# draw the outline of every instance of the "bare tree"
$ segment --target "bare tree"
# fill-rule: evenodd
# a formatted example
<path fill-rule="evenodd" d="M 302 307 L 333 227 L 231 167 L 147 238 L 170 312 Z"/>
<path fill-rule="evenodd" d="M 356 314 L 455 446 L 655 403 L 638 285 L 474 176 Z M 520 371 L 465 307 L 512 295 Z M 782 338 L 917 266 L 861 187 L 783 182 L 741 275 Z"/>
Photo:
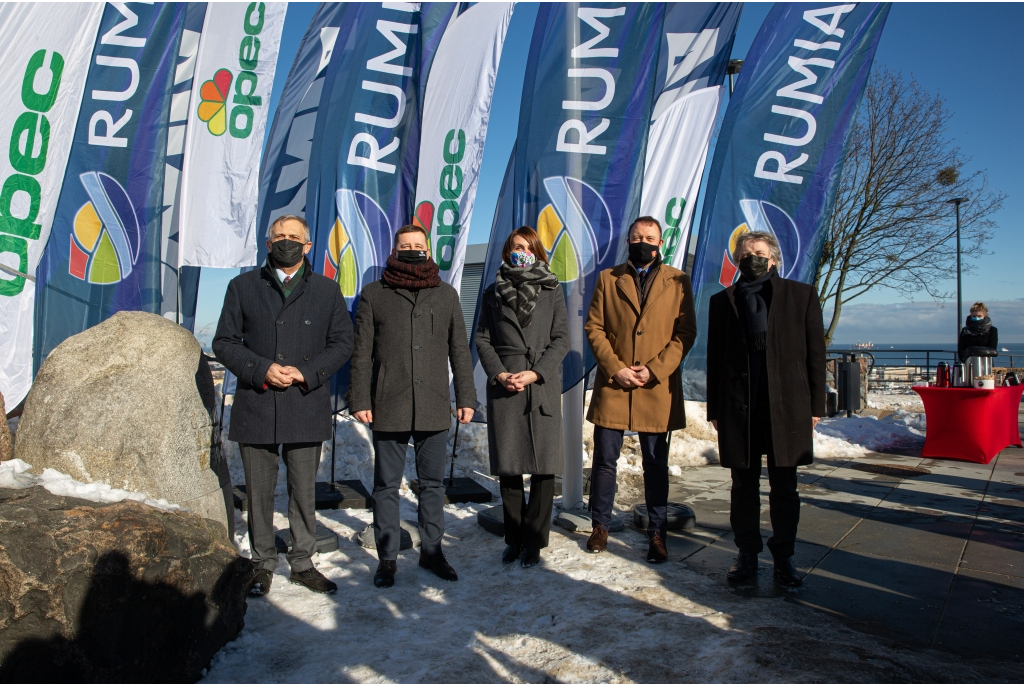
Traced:
<path fill-rule="evenodd" d="M 952 115 L 941 96 L 928 93 L 914 80 L 906 81 L 901 74 L 878 67 L 871 77 L 851 132 L 848 152 L 815 283 L 823 311 L 832 304 L 832 318 L 826 330 L 826 343 L 831 344 L 844 305 L 876 287 L 890 289 L 907 298 L 922 292 L 939 301 L 949 295 L 941 289 L 955 271 L 955 209 L 945 201 L 956 196 L 968 199 L 961 207 L 962 255 L 968 259 L 985 253 L 984 246 L 996 224 L 989 217 L 1001 208 L 1005 194 L 990 189 L 984 171 L 966 172 L 968 161 L 946 136 L 946 125 Z"/>

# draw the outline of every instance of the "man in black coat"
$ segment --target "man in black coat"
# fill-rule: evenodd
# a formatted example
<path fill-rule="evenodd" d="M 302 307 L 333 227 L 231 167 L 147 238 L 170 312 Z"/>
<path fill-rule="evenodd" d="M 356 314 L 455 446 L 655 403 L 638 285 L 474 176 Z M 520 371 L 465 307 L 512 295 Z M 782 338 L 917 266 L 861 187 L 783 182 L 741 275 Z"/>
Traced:
<path fill-rule="evenodd" d="M 458 577 L 441 550 L 444 522 L 446 443 L 451 416 L 448 369 L 450 365 L 454 381 L 458 422 L 465 424 L 471 421 L 476 403 L 472 364 L 457 290 L 440 280 L 437 265 L 430 259 L 426 234 L 421 227 L 406 224 L 395 235 L 395 246 L 380 280 L 367 285 L 361 293 L 355 321 L 355 343 L 351 367 L 350 410 L 359 421 L 372 425 L 375 456 L 374 495 L 374 531 L 379 562 L 373 581 L 378 588 L 393 586 L 400 540 L 399 489 L 405 469 L 407 445 L 414 442 L 419 490 L 420 565 L 446 580 L 455 581 Z"/>
<path fill-rule="evenodd" d="M 796 466 L 813 463 L 813 430 L 825 410 L 825 350 L 823 326 L 817 294 L 812 286 L 780 277 L 776 267 L 781 261 L 779 245 L 773 234 L 753 231 L 738 238 L 734 256 L 742 273 L 739 282 L 710 298 L 707 351 L 707 416 L 718 432 L 721 466 L 732 469 L 731 522 L 739 555 L 727 576 L 732 580 L 745 580 L 757 571 L 757 555 L 763 550 L 760 529 L 760 493 L 761 457 L 766 454 L 770 488 L 770 512 L 773 534 L 767 543 L 774 559 L 775 577 L 783 586 L 794 587 L 802 584 L 792 560 L 799 518 L 799 498 Z"/>
<path fill-rule="evenodd" d="M 304 255 L 312 248 L 305 219 L 291 215 L 278 218 L 269 230 L 267 263 L 260 269 L 242 274 L 230 281 L 213 345 L 218 360 L 238 378 L 229 438 L 238 442 L 245 471 L 248 505 L 248 524 L 252 561 L 258 570 L 249 593 L 258 596 L 269 592 L 277 559 L 273 518 L 279 451 L 286 463 L 289 495 L 289 522 L 294 547 L 287 556 L 291 569 L 290 580 L 318 592 L 333 594 L 338 587 L 315 568 L 311 560 L 316 539 L 315 480 L 323 441 L 331 437 L 333 424 L 330 396 L 330 377 L 350 358 L 353 341 L 353 325 L 338 284 L 314 272 Z"/>

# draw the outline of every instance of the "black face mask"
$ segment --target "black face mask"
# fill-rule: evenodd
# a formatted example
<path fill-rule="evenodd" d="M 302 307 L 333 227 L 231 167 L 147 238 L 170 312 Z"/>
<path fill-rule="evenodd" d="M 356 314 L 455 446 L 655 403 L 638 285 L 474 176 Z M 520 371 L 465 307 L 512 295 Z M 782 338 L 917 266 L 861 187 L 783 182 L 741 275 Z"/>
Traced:
<path fill-rule="evenodd" d="M 270 254 L 275 265 L 280 268 L 289 268 L 299 263 L 303 257 L 303 249 L 306 245 L 300 242 L 287 239 L 283 239 L 271 243 Z"/>
<path fill-rule="evenodd" d="M 629 259 L 635 264 L 642 265 L 646 265 L 650 263 L 654 260 L 659 246 L 643 242 L 637 242 L 635 243 L 629 243 L 628 248 Z"/>
<path fill-rule="evenodd" d="M 396 259 L 401 262 L 409 264 L 424 264 L 427 260 L 427 252 L 423 250 L 396 250 Z"/>
<path fill-rule="evenodd" d="M 745 280 L 751 281 L 762 277 L 768 273 L 770 269 L 769 264 L 769 258 L 755 255 L 748 255 L 739 260 L 739 268 L 741 273 Z"/>

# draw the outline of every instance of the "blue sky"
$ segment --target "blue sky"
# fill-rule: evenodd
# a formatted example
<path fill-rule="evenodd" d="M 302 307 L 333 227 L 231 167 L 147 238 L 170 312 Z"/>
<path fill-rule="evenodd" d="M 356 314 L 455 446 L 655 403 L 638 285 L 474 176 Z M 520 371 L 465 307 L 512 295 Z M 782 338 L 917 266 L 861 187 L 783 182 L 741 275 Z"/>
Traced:
<path fill-rule="evenodd" d="M 1003 210 L 994 217 L 999 227 L 987 247 L 993 254 L 975 260 L 974 271 L 964 276 L 964 301 L 986 300 L 1001 318 L 995 322 L 1004 341 L 1024 341 L 1024 270 L 1021 266 L 1024 169 L 1020 160 L 1024 145 L 1024 127 L 1020 124 L 1024 105 L 1024 91 L 1014 85 L 1024 69 L 1019 33 L 1024 24 L 1024 3 L 894 3 L 876 55 L 876 63 L 916 78 L 927 91 L 941 93 L 953 114 L 948 133 L 971 161 L 969 168 L 987 170 L 991 186 L 1008 194 Z M 474 217 L 470 229 L 470 243 L 486 243 L 504 169 L 516 135 L 521 90 L 532 29 L 537 10 L 536 3 L 521 3 L 516 9 L 504 47 L 495 92 Z M 940 309 L 928 298 L 910 304 L 892 292 L 879 291 L 863 296 L 861 305 L 848 305 L 836 336 L 839 343 L 871 339 L 877 342 L 949 343 L 956 326 L 955 301 Z M 316 3 L 290 3 L 287 15 L 271 106 L 271 117 L 299 42 L 316 8 Z M 227 282 L 237 271 L 208 269 L 203 272 L 196 329 L 215 326 Z M 745 4 L 732 56 L 743 59 L 772 3 Z M 955 290 L 955 273 L 950 273 L 948 290 Z"/>

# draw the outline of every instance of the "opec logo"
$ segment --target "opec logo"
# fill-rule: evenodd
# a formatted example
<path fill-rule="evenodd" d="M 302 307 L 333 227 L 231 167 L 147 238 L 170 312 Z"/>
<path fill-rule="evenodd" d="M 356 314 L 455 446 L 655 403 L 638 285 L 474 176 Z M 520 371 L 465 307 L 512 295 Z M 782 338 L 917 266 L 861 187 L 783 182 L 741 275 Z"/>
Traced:
<path fill-rule="evenodd" d="M 719 281 L 723 287 L 729 287 L 734 282 L 739 270 L 732 256 L 735 251 L 738 238 L 743 234 L 749 232 L 766 232 L 775 236 L 779 243 L 783 262 L 777 266 L 780 276 L 788 278 L 795 274 L 799 262 L 800 246 L 800 236 L 796 224 L 784 210 L 770 202 L 748 199 L 743 199 L 738 202 L 745 221 L 735 228 L 730 236 L 728 248 L 724 253 Z"/>
<path fill-rule="evenodd" d="M 120 184 L 113 178 L 101 172 L 92 171 L 81 174 L 80 179 L 90 200 L 79 209 L 74 220 L 70 241 L 69 273 L 76 278 L 94 284 L 113 284 L 125 279 L 132 271 L 139 254 L 141 239 L 141 229 L 131 200 Z"/>
<path fill-rule="evenodd" d="M 227 131 L 235 138 L 241 139 L 248 138 L 252 131 L 255 117 L 254 107 L 262 107 L 262 96 L 256 95 L 259 79 L 257 70 L 259 64 L 260 36 L 265 20 L 265 4 L 252 2 L 243 9 L 242 26 L 244 33 L 238 48 L 239 73 L 236 78 L 226 67 L 216 71 L 212 79 L 204 82 L 200 89 L 200 101 L 197 111 L 200 120 L 207 123 L 208 132 L 216 136 L 221 136 Z M 231 95 L 231 106 L 229 111 L 228 95 Z M 234 92 L 230 91 L 234 80 Z"/>
<path fill-rule="evenodd" d="M 569 286 L 574 282 L 593 273 L 597 266 L 607 255 L 599 253 L 599 245 L 605 245 L 605 254 L 611 249 L 612 223 L 610 213 L 602 197 L 589 185 L 575 178 L 557 176 L 544 179 L 543 184 L 550 202 L 541 211 L 537 221 L 537 231 L 549 257 L 550 269 L 564 286 Z M 605 239 L 599 243 L 599 237 Z"/>
<path fill-rule="evenodd" d="M 373 199 L 361 192 L 341 188 L 335 195 L 338 215 L 329 235 L 323 263 L 324 275 L 337 282 L 349 305 L 362 289 L 364 274 L 372 271 L 377 265 L 375 258 L 376 251 L 373 235 L 389 236 L 391 232 L 390 222 L 385 214 Z"/>

